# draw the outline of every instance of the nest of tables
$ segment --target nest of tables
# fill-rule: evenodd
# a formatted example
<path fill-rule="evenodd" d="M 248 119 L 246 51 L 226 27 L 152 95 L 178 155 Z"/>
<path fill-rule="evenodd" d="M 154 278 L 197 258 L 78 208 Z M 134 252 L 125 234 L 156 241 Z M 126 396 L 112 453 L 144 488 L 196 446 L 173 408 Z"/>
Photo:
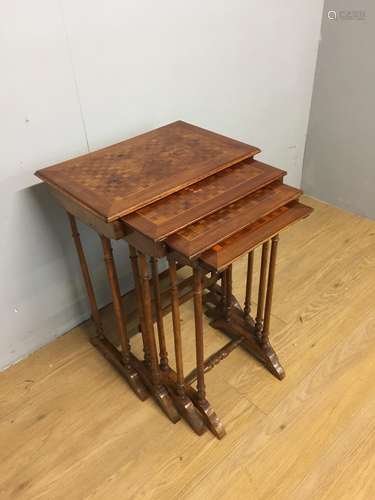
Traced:
<path fill-rule="evenodd" d="M 37 171 L 36 175 L 44 181 L 67 211 L 95 326 L 91 342 L 118 371 L 142 401 L 151 396 L 173 423 L 183 418 L 199 436 L 208 429 L 219 439 L 225 435 L 224 426 L 207 397 L 205 374 L 237 348 L 242 348 L 259 361 L 279 380 L 286 375 L 270 342 L 270 325 L 279 233 L 293 223 L 308 216 L 313 210 L 299 201 L 302 191 L 283 183 L 286 172 L 254 159 L 260 149 L 184 122 L 179 121 L 92 153 Z M 95 297 L 94 288 L 77 227 L 76 218 L 92 227 L 99 235 L 112 296 L 119 346 L 111 341 L 104 330 Z M 126 311 L 123 306 L 110 239 L 125 239 L 128 243 L 137 307 L 137 329 L 142 337 L 143 357 L 138 357 L 132 352 Z M 193 302 L 195 326 L 196 366 L 189 374 L 185 373 L 179 305 L 189 300 Z M 228 343 L 205 359 L 203 313 L 209 317 L 211 325 L 228 336 Z M 242 307 L 232 292 L 232 266 L 235 261 L 247 254 L 247 272 L 244 280 L 245 300 Z M 163 316 L 172 311 L 175 369 L 171 368 L 167 351 Z M 262 247 L 259 275 L 256 311 L 251 310 L 254 269 L 254 248 Z M 169 290 L 161 292 L 158 260 L 166 257 L 169 267 L 162 274 L 169 277 Z M 177 268 L 189 265 L 192 275 L 179 284 L 177 278 Z M 163 305 L 162 297 L 168 294 L 168 306 Z"/>

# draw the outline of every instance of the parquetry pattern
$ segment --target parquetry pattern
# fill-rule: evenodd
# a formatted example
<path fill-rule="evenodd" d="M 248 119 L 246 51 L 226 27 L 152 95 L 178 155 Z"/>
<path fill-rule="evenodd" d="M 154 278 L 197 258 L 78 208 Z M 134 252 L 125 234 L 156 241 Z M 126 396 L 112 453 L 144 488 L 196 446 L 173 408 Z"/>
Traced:
<path fill-rule="evenodd" d="M 42 179 L 74 197 L 78 202 L 94 211 L 110 222 L 122 216 L 185 187 L 246 158 L 253 156 L 259 149 L 183 122 L 176 122 L 101 150 L 41 170 L 36 173 Z"/>

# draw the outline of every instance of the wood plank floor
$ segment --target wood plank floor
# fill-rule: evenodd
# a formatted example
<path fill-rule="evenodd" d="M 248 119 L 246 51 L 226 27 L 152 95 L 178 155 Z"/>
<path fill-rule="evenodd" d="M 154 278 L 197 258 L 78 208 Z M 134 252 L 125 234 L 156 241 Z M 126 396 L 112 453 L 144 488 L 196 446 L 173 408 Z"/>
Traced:
<path fill-rule="evenodd" d="M 375 499 L 375 223 L 309 198 L 304 200 L 316 209 L 309 219 L 294 226 L 281 237 L 272 323 L 272 340 L 288 375 L 281 383 L 239 349 L 207 375 L 208 397 L 226 426 L 227 436 L 220 442 L 209 433 L 199 438 L 182 422 L 172 425 L 151 401 L 140 403 L 117 374 L 87 342 L 90 323 L 83 324 L 0 375 L 0 499 L 7 499 L 260 499 Z M 186 371 L 192 367 L 194 359 L 193 318 L 191 303 L 181 306 L 185 354 L 188 360 Z M 217 349 L 226 339 L 208 326 L 205 318 L 205 341 L 208 353 Z M 234 293 L 243 301 L 244 259 L 234 266 Z M 166 330 L 171 333 L 171 315 L 166 317 Z M 140 350 L 139 339 L 133 338 L 134 348 Z M 169 334 L 169 353 L 174 352 Z"/>

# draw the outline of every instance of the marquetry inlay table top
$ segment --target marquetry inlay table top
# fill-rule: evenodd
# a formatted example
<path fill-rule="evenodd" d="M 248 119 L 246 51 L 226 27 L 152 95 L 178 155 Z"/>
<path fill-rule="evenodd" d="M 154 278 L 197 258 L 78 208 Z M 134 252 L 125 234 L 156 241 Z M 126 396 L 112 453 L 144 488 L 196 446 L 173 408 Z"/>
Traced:
<path fill-rule="evenodd" d="M 253 156 L 261 150 L 257 148 L 181 121 L 177 121 L 146 133 L 94 152 L 36 171 L 37 176 L 73 199 L 80 204 L 108 222 L 113 222 L 118 218 L 218 172 L 235 163 Z"/>
<path fill-rule="evenodd" d="M 250 158 L 223 170 L 154 203 L 133 212 L 122 218 L 123 222 L 130 228 L 139 232 L 154 240 L 161 240 L 190 224 L 212 213 L 277 180 L 281 180 L 287 172 Z"/>

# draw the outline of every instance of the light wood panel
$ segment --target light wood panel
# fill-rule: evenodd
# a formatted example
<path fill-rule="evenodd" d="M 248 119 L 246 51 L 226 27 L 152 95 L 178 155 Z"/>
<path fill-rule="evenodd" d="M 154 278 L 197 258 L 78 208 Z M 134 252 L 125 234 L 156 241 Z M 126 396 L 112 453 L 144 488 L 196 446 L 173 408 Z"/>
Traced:
<path fill-rule="evenodd" d="M 160 499 L 295 499 L 369 499 L 375 497 L 375 394 L 373 388 L 375 373 L 375 223 L 308 198 L 305 202 L 316 210 L 307 220 L 294 226 L 281 237 L 271 331 L 271 337 L 288 374 L 282 382 L 276 380 L 243 351 L 239 349 L 207 375 L 208 396 L 226 427 L 227 436 L 220 442 L 207 433 L 201 437 L 195 436 L 183 421 L 172 426 L 152 401 L 140 403 L 117 374 L 87 342 L 89 323 L 83 324 L 0 375 L 0 497 L 23 499 Z M 186 370 L 194 366 L 193 310 L 189 302 L 181 307 L 184 351 L 187 355 Z M 227 342 L 222 334 L 211 329 L 205 319 L 205 342 L 208 354 Z M 243 301 L 246 257 L 234 266 L 234 293 Z M 173 353 L 171 317 L 164 318 L 169 352 Z M 132 339 L 135 351 L 142 350 L 139 337 Z"/>

